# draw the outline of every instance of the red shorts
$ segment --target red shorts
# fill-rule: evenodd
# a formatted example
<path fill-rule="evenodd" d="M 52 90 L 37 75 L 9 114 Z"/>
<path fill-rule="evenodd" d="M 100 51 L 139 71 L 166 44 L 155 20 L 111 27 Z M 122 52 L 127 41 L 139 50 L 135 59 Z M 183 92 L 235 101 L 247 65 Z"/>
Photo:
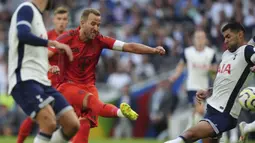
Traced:
<path fill-rule="evenodd" d="M 91 123 L 91 127 L 97 127 L 98 125 L 98 115 L 96 115 L 96 116 L 92 114 L 91 110 L 87 109 L 84 110 L 83 107 L 83 101 L 86 95 L 92 94 L 98 98 L 98 93 L 97 89 L 95 85 L 88 85 L 73 83 L 66 82 L 61 84 L 60 84 L 57 89 L 59 92 L 63 94 L 63 95 L 69 103 L 70 104 L 72 105 L 76 113 L 79 118 L 85 118 L 89 119 Z"/>

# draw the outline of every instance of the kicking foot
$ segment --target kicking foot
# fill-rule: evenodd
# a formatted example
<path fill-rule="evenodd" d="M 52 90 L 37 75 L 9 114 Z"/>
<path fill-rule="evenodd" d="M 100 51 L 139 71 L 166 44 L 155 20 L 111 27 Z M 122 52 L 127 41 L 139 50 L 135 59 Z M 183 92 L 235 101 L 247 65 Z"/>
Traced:
<path fill-rule="evenodd" d="M 137 120 L 138 116 L 138 114 L 134 111 L 132 110 L 130 106 L 126 103 L 121 103 L 120 108 L 121 111 L 123 115 L 127 118 L 131 120 Z"/>
<path fill-rule="evenodd" d="M 241 143 L 245 143 L 246 139 L 247 139 L 248 133 L 245 132 L 244 129 L 246 125 L 246 122 L 241 122 L 239 125 L 239 127 L 241 135 L 239 139 L 239 142 Z"/>

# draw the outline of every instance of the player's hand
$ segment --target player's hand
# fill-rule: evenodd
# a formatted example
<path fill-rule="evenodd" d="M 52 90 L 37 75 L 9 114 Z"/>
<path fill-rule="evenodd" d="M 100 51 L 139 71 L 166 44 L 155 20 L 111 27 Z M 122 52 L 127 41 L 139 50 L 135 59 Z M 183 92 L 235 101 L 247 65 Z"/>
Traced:
<path fill-rule="evenodd" d="M 250 71 L 254 73 L 255 73 L 255 66 L 254 66 L 250 68 Z"/>
<path fill-rule="evenodd" d="M 57 43 L 59 44 L 55 47 L 61 50 L 65 51 L 65 52 L 67 55 L 69 59 L 69 61 L 73 61 L 73 54 L 71 49 L 68 45 L 60 43 Z"/>
<path fill-rule="evenodd" d="M 208 95 L 208 90 L 201 90 L 197 91 L 196 95 L 196 99 L 199 104 L 201 104 L 201 102 L 207 99 Z"/>
<path fill-rule="evenodd" d="M 59 74 L 60 72 L 60 70 L 58 66 L 54 65 L 55 66 L 51 66 L 49 70 L 49 72 L 53 73 L 54 74 Z"/>
<path fill-rule="evenodd" d="M 161 46 L 157 46 L 155 49 L 154 53 L 156 54 L 163 55 L 165 54 L 165 49 Z"/>
<path fill-rule="evenodd" d="M 67 55 L 70 61 L 73 61 L 73 55 L 72 51 L 68 45 L 60 43 L 56 41 L 49 41 L 48 45 L 51 46 L 52 46 L 59 49 L 60 50 L 66 51 L 65 52 Z"/>

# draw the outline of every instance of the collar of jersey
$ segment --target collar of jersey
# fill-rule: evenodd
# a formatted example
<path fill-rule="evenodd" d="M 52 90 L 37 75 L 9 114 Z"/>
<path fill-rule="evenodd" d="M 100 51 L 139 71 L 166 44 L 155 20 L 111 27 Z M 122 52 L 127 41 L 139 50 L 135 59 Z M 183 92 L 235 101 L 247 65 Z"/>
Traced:
<path fill-rule="evenodd" d="M 32 2 L 31 2 L 37 9 L 40 13 L 42 16 L 43 14 L 37 6 Z"/>

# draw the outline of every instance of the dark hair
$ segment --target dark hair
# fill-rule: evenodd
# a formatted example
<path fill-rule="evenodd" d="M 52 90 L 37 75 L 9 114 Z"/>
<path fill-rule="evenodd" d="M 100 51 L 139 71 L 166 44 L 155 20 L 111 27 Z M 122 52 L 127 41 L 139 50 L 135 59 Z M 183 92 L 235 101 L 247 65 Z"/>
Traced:
<path fill-rule="evenodd" d="M 241 23 L 237 22 L 230 22 L 226 24 L 222 27 L 221 31 L 222 33 L 229 29 L 232 31 L 238 32 L 243 31 L 245 34 L 245 30 Z"/>

